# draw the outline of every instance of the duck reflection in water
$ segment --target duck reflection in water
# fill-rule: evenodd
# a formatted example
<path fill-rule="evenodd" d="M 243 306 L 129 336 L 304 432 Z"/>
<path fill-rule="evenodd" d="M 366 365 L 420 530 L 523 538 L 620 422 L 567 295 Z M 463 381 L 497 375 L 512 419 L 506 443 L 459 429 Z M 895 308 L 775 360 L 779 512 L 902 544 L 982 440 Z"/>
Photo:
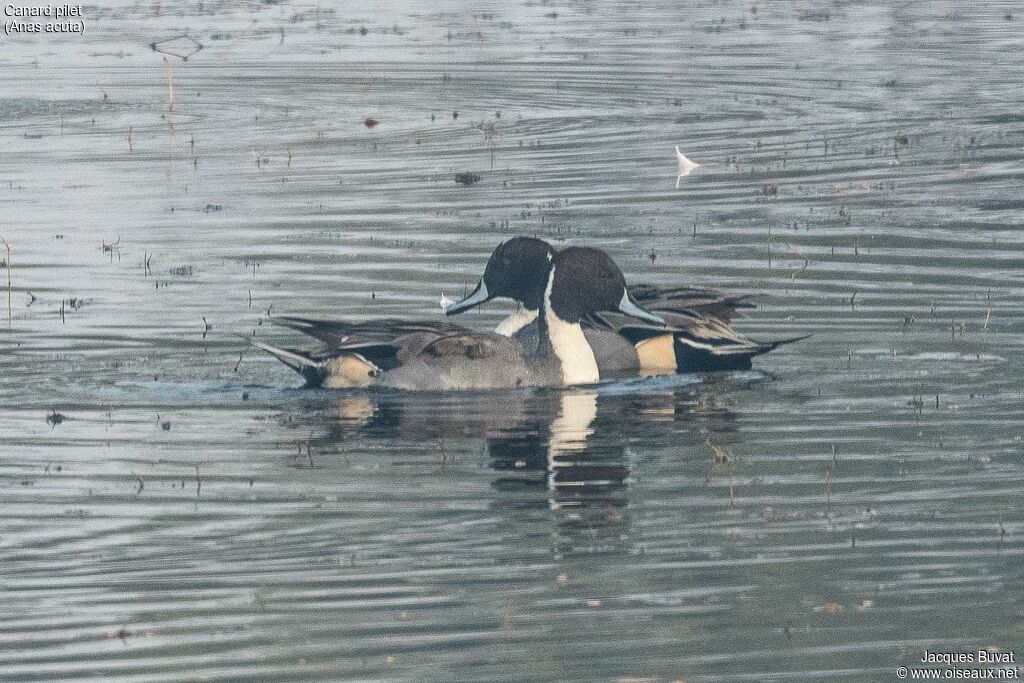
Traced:
<path fill-rule="evenodd" d="M 407 451 L 407 440 L 418 444 L 440 441 L 439 450 L 446 454 L 467 450 L 455 444 L 483 439 L 483 459 L 494 472 L 492 505 L 511 524 L 535 524 L 553 534 L 558 554 L 625 551 L 630 545 L 629 490 L 633 479 L 668 451 L 681 457 L 707 459 L 706 434 L 732 431 L 735 419 L 729 407 L 735 383 L 708 378 L 704 382 L 635 393 L 620 385 L 586 388 L 532 391 L 480 392 L 471 397 L 440 394 L 415 399 L 399 394 L 355 394 L 331 399 L 331 411 L 321 423 L 329 429 L 314 447 L 319 453 L 372 441 L 376 452 L 381 444 Z"/>
<path fill-rule="evenodd" d="M 493 485 L 499 493 L 494 504 L 497 509 L 503 509 L 514 518 L 519 515 L 535 515 L 539 508 L 546 507 L 554 525 L 556 551 L 562 555 L 577 552 L 605 552 L 625 550 L 629 536 L 628 501 L 629 468 L 626 459 L 626 449 L 620 439 L 603 439 L 594 434 L 599 428 L 599 395 L 594 390 L 574 390 L 551 395 L 551 419 L 529 433 L 494 436 L 487 439 L 487 451 L 491 466 L 498 474 Z"/>
<path fill-rule="evenodd" d="M 507 491 L 529 489 L 546 490 L 548 507 L 553 510 L 581 506 L 589 499 L 599 499 L 624 486 L 628 471 L 622 459 L 622 446 L 588 447 L 588 440 L 595 432 L 598 413 L 598 394 L 592 390 L 576 390 L 550 395 L 552 419 L 545 425 L 538 423 L 533 429 L 487 438 L 487 448 L 491 467 L 502 474 L 495 482 L 495 487 Z"/>

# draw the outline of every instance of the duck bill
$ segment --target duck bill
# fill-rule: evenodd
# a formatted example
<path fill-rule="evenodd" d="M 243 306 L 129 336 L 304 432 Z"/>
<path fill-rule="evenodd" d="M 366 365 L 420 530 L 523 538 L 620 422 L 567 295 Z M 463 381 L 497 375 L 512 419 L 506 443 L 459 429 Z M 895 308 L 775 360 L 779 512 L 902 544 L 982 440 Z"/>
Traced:
<path fill-rule="evenodd" d="M 473 292 L 461 300 L 454 303 L 445 310 L 445 315 L 449 316 L 458 314 L 482 304 L 488 301 L 493 297 L 489 295 L 486 285 L 482 278 Z"/>
<path fill-rule="evenodd" d="M 664 325 L 666 324 L 664 319 L 642 308 L 630 299 L 628 293 L 624 293 L 618 307 L 619 311 L 630 316 L 653 324 Z"/>

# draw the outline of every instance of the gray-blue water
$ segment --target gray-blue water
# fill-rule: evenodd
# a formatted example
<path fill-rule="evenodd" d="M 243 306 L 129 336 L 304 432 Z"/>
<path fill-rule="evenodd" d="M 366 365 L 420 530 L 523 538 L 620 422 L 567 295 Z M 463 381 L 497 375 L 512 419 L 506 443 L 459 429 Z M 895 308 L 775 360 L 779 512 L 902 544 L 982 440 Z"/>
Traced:
<path fill-rule="evenodd" d="M 320 680 L 887 680 L 931 651 L 1023 650 L 1024 492 L 1022 343 L 1024 10 L 1014 2 L 556 2 L 345 5 L 240 1 L 84 5 L 85 35 L 0 38 L 0 236 L 11 246 L 0 270 L 0 680 Z M 298 377 L 230 333 L 297 346 L 308 342 L 267 322 L 275 313 L 353 319 L 382 315 L 438 319 L 440 295 L 459 296 L 475 282 L 491 248 L 515 233 L 608 249 L 632 281 L 707 286 L 756 295 L 759 307 L 735 326 L 751 338 L 814 334 L 757 361 L 753 372 L 626 381 L 577 390 L 436 395 L 302 391 Z M 495 304 L 466 321 L 484 330 L 508 310 Z M 677 182 L 676 144 L 702 168 Z M 150 44 L 186 33 L 204 46 L 184 61 L 188 43 Z M 469 188 L 453 179 L 466 171 L 481 177 Z"/>

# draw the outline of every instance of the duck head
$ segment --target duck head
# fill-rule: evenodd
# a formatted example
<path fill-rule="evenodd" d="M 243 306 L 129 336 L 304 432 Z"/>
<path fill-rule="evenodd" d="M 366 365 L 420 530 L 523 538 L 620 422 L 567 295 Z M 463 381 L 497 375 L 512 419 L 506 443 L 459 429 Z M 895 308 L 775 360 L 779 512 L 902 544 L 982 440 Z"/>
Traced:
<path fill-rule="evenodd" d="M 617 311 L 649 323 L 664 325 L 665 321 L 660 317 L 643 309 L 629 297 L 624 275 L 608 254 L 599 249 L 586 247 L 569 247 L 556 254 L 551 262 L 551 272 L 546 285 L 545 302 L 552 313 L 564 322 L 577 324 L 593 314 L 604 311 Z"/>
<path fill-rule="evenodd" d="M 561 265 L 553 291 L 555 295 L 554 301 L 567 320 L 574 318 L 578 320 L 595 311 L 619 311 L 649 322 L 663 324 L 663 320 L 639 307 L 627 294 L 624 277 L 615 262 L 602 250 L 584 247 L 571 247 L 559 252 L 542 240 L 530 237 L 515 237 L 499 245 L 490 256 L 483 275 L 473 292 L 444 310 L 446 315 L 456 315 L 496 298 L 508 298 L 518 302 L 535 317 L 542 304 L 552 267 L 557 263 Z"/>
<path fill-rule="evenodd" d="M 507 298 L 519 301 L 526 310 L 537 311 L 541 305 L 555 251 L 548 243 L 532 237 L 515 237 L 499 245 L 490 256 L 483 275 L 473 292 L 444 310 L 446 315 L 456 315 L 496 298 Z"/>
<path fill-rule="evenodd" d="M 556 254 L 553 259 L 544 294 L 544 305 L 540 323 L 543 331 L 541 349 L 552 351 L 559 361 L 563 384 L 567 385 L 590 384 L 599 381 L 600 377 L 596 359 L 581 326 L 583 320 L 602 311 L 619 311 L 647 322 L 661 325 L 665 322 L 659 317 L 646 311 L 631 300 L 627 292 L 624 276 L 609 256 L 601 250 L 583 247 L 570 247 Z"/>

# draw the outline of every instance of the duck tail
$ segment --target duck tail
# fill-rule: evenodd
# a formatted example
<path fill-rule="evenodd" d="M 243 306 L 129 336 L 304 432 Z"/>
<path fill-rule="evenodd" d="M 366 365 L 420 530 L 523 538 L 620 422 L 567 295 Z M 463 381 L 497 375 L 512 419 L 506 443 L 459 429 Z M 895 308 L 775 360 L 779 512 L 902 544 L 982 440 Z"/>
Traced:
<path fill-rule="evenodd" d="M 254 338 L 241 335 L 236 335 L 245 340 L 252 346 L 268 353 L 293 370 L 304 376 L 321 369 L 321 363 L 310 357 L 293 350 L 285 349 L 277 347 L 258 341 Z"/>
<path fill-rule="evenodd" d="M 776 340 L 769 342 L 759 342 L 759 351 L 753 355 L 760 355 L 772 351 L 781 346 L 804 340 L 814 335 L 811 334 L 804 335 Z"/>
<path fill-rule="evenodd" d="M 726 346 L 715 350 L 725 356 L 733 356 L 744 359 L 748 362 L 755 357 L 766 354 L 782 346 L 809 338 L 810 334 L 765 342 L 759 341 L 748 341 L 745 349 L 743 346 Z"/>
<path fill-rule="evenodd" d="M 749 370 L 752 366 L 752 359 L 769 352 L 783 345 L 806 339 L 809 335 L 782 339 L 769 342 L 755 342 L 735 337 L 726 343 L 716 342 L 712 339 L 676 334 L 675 345 L 678 372 L 695 372 L 719 370 Z"/>

